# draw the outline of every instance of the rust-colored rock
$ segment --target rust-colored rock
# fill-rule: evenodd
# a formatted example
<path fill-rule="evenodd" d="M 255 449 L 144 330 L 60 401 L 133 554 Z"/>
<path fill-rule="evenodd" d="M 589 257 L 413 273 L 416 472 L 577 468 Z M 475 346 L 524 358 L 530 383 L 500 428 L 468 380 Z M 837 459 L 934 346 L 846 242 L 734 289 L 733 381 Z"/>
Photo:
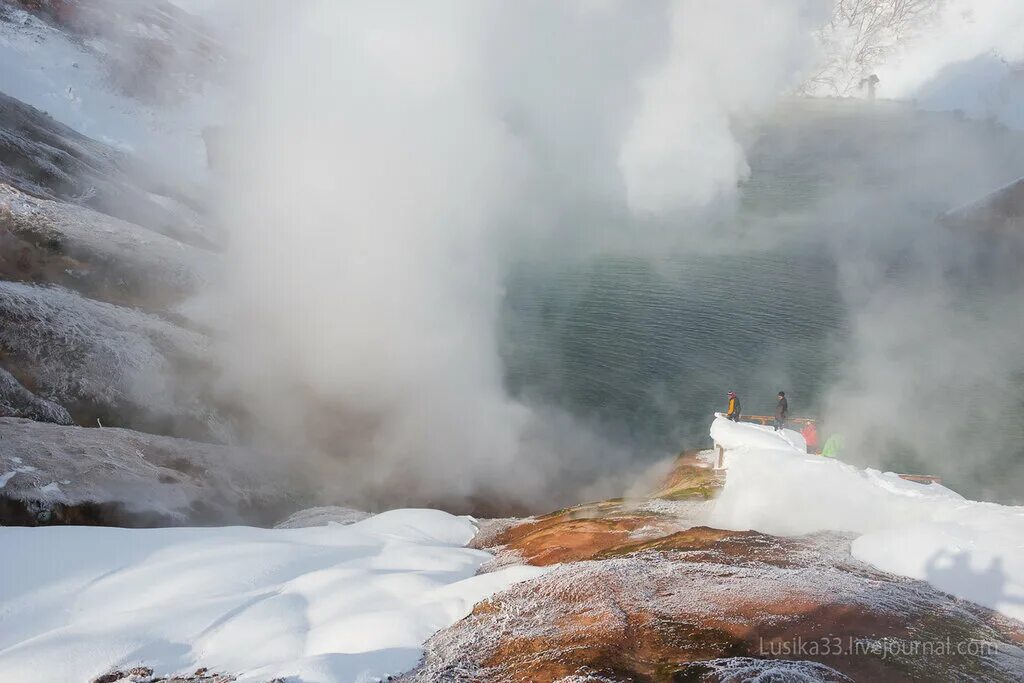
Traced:
<path fill-rule="evenodd" d="M 738 681 L 764 674 L 763 680 L 849 681 L 956 680 L 1017 681 L 1024 675 L 1024 633 L 1019 623 L 937 591 L 924 583 L 881 573 L 851 558 L 848 551 L 849 537 L 828 535 L 791 539 L 701 527 L 678 531 L 659 538 L 623 541 L 640 519 L 565 519 L 563 511 L 554 521 L 541 519 L 498 534 L 536 565 L 583 555 L 596 559 L 564 563 L 545 576 L 516 586 L 478 605 L 470 616 L 431 638 L 424 664 L 403 681 Z M 911 648 L 955 646 L 974 641 L 990 649 L 990 655 L 952 652 L 936 656 L 909 653 Z"/>

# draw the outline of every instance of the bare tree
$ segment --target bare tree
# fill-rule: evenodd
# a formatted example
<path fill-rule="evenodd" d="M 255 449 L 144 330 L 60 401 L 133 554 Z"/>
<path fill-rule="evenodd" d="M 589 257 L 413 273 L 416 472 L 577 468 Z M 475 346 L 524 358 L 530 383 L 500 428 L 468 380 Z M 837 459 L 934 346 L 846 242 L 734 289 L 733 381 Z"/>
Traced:
<path fill-rule="evenodd" d="M 936 20 L 945 0 L 836 0 L 831 17 L 819 31 L 817 37 L 825 55 L 825 61 L 802 86 L 801 91 L 806 94 L 847 96 L 860 87 L 885 60 L 903 43 L 914 38 Z"/>

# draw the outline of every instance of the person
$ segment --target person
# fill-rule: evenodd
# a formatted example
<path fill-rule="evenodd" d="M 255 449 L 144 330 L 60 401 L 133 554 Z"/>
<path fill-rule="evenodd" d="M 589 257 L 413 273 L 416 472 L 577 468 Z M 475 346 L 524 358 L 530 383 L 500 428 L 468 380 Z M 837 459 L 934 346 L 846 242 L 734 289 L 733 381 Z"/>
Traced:
<path fill-rule="evenodd" d="M 783 427 L 784 423 L 788 416 L 788 402 L 783 391 L 779 391 L 777 397 L 777 405 L 775 411 L 775 416 L 774 425 L 776 431 L 780 431 Z"/>
<path fill-rule="evenodd" d="M 840 454 L 843 448 L 843 437 L 837 433 L 831 435 L 824 445 L 821 452 L 822 456 L 835 458 Z"/>
<path fill-rule="evenodd" d="M 818 445 L 818 436 L 815 424 L 813 420 L 809 420 L 801 431 L 801 435 L 804 437 L 806 444 L 808 453 L 816 453 Z"/>
<path fill-rule="evenodd" d="M 734 391 L 729 391 L 728 394 L 729 401 L 728 406 L 728 411 L 726 417 L 734 422 L 738 422 L 740 419 L 740 402 L 737 395 Z"/>

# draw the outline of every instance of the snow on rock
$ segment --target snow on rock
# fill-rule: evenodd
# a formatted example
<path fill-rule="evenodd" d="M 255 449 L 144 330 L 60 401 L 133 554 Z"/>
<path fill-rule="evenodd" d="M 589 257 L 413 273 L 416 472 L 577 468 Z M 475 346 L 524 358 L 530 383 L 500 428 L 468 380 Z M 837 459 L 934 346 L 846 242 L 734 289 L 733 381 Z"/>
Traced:
<path fill-rule="evenodd" d="M 543 574 L 544 568 L 516 567 L 480 576 L 473 575 L 489 553 L 464 547 L 476 530 L 470 520 L 434 510 L 393 510 L 351 525 L 269 530 L 246 527 L 130 530 L 86 527 L 0 528 L 0 552 L 5 557 L 4 581 L 0 582 L 0 613 L 5 617 L 0 636 L 0 679 L 51 683 L 90 680 L 109 671 L 144 665 L 160 673 L 188 673 L 200 667 L 239 674 L 239 681 L 266 681 L 280 676 L 307 683 L 343 683 L 375 680 L 413 668 L 422 656 L 422 644 L 434 633 L 466 615 L 478 601 L 515 583 Z"/>
<path fill-rule="evenodd" d="M 746 657 L 726 657 L 687 665 L 679 672 L 681 680 L 711 680 L 721 683 L 737 683 L 783 681 L 787 683 L 852 683 L 853 679 L 823 664 L 808 661 L 790 660 L 777 660 Z"/>
<path fill-rule="evenodd" d="M 301 528 L 334 524 L 341 525 L 351 524 L 368 518 L 370 513 L 351 508 L 338 506 L 320 506 L 297 511 L 284 520 L 276 524 L 273 528 Z"/>
<path fill-rule="evenodd" d="M 199 246 L 208 246 L 217 239 L 205 225 L 196 210 L 200 203 L 184 183 L 169 179 L 166 171 L 158 171 L 128 154 L 85 136 L 18 100 L 0 92 L 0 180 L 35 196 L 85 206 L 162 234 Z M 0 6 L 0 53 L 2 53 L 3 10 Z"/>
<path fill-rule="evenodd" d="M 806 453 L 806 443 L 800 433 L 789 429 L 777 431 L 772 427 L 749 423 L 734 422 L 717 414 L 712 426 L 710 434 L 716 445 L 722 446 L 726 450 L 746 450 L 750 449 L 791 451 L 795 449 L 802 452 Z"/>
<path fill-rule="evenodd" d="M 270 523 L 296 504 L 295 493 L 303 487 L 289 472 L 287 457 L 273 457 L 257 452 L 111 428 L 102 429 L 61 426 L 11 418 L 0 418 L 0 524 L 40 524 L 73 523 L 139 526 L 223 523 Z"/>
<path fill-rule="evenodd" d="M 4 183 L 0 183 L 0 245 L 6 237 L 11 243 L 4 246 L 8 256 L 0 256 L 0 274 L 8 279 L 40 280 L 66 285 L 92 297 L 122 303 L 140 304 L 148 308 L 164 308 L 194 293 L 210 279 L 215 257 L 209 252 L 81 206 L 31 197 Z"/>
<path fill-rule="evenodd" d="M 8 94 L 46 112 L 85 135 L 150 159 L 159 159 L 174 170 L 193 175 L 205 165 L 205 150 L 199 131 L 215 118 L 215 84 L 226 62 L 214 37 L 207 31 L 204 22 L 161 0 L 71 0 L 58 3 L 62 11 L 29 13 L 9 2 L 0 4 L 0 81 Z M 31 9 L 52 3 L 23 3 Z"/>
<path fill-rule="evenodd" d="M 752 529 L 777 535 L 799 535 L 823 530 L 846 531 L 860 534 L 851 547 L 854 556 L 883 570 L 928 581 L 943 590 L 1024 621 L 1024 508 L 971 501 L 938 484 L 925 485 L 906 481 L 894 474 L 859 468 L 833 459 L 807 454 L 800 448 L 766 447 L 763 430 L 752 425 L 732 424 L 719 417 L 712 426 L 712 437 L 725 439 L 728 474 L 725 486 L 710 517 L 710 525 L 727 529 Z"/>
<path fill-rule="evenodd" d="M 58 404 L 35 395 L 23 387 L 9 372 L 0 367 L 0 417 L 18 417 L 59 424 L 68 425 L 72 423 L 72 419 L 68 411 Z"/>
<path fill-rule="evenodd" d="M 106 425 L 127 425 L 160 433 L 211 439 L 226 439 L 225 427 L 206 397 L 206 337 L 140 311 L 91 300 L 61 287 L 32 285 L 0 281 L 0 345 L 5 351 L 4 366 L 17 369 L 19 379 L 29 378 L 39 393 L 65 406 L 76 417 L 94 424 L 97 417 Z"/>

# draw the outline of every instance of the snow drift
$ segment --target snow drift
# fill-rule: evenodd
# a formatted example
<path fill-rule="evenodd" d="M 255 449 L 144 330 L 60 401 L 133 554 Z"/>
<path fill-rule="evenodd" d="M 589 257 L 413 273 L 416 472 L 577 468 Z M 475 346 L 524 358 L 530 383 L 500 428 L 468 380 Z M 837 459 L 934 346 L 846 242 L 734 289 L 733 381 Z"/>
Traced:
<path fill-rule="evenodd" d="M 886 571 L 928 581 L 940 589 L 1022 620 L 1024 615 L 1024 508 L 968 500 L 939 484 L 924 485 L 903 480 L 895 474 L 870 469 L 862 470 L 837 460 L 807 454 L 801 446 L 782 447 L 780 437 L 771 443 L 762 426 L 732 423 L 717 417 L 711 428 L 712 436 L 726 447 L 727 481 L 709 521 L 712 526 L 727 529 L 751 529 L 775 535 L 797 535 L 827 530 L 846 531 L 861 534 L 852 544 L 853 556 Z"/>
<path fill-rule="evenodd" d="M 241 675 L 239 681 L 265 681 L 281 675 L 319 683 L 375 680 L 413 668 L 420 658 L 425 639 L 469 613 L 473 604 L 494 592 L 546 571 L 539 567 L 514 567 L 474 577 L 477 568 L 490 554 L 463 547 L 476 532 L 471 520 L 432 510 L 396 510 L 346 526 L 267 530 L 247 527 L 132 530 L 108 528 L 53 527 L 44 529 L 0 528 L 0 547 L 5 558 L 4 580 L 0 584 L 0 612 L 5 618 L 0 636 L 0 679 L 52 683 L 91 680 L 107 671 L 145 663 L 160 673 L 192 671 L 200 666 Z"/>

